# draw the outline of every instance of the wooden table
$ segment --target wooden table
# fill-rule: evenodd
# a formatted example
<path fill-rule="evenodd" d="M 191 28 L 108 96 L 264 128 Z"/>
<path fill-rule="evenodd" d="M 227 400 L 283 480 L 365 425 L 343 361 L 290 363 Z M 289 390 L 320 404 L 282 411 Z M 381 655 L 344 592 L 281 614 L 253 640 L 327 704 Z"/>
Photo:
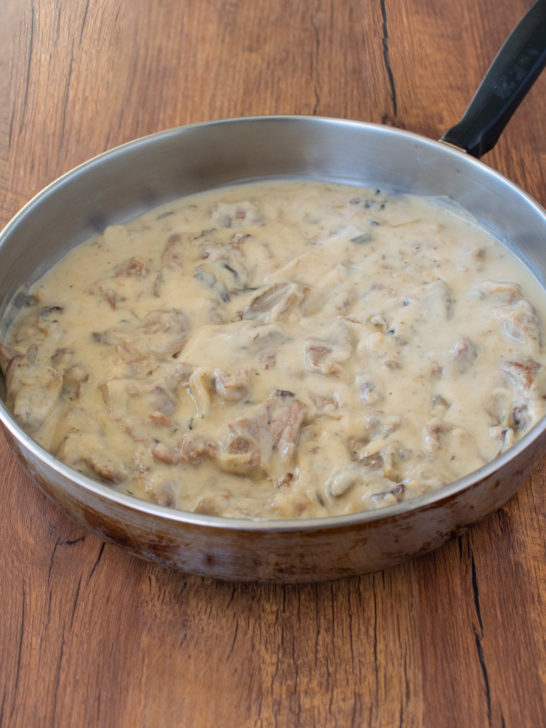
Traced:
<path fill-rule="evenodd" d="M 1 513 L 0 654 L 0 723 L 1 727 L 158 726 L 328 726 L 535 727 L 546 725 L 544 613 L 544 497 L 546 469 L 542 466 L 506 506 L 439 551 L 384 572 L 338 582 L 301 586 L 224 584 L 174 573 L 134 558 L 72 524 L 25 476 L 0 436 Z M 0 11 L 0 221 L 3 225 L 37 190 L 73 166 L 117 144 L 160 129 L 208 119 L 242 115 L 288 113 L 345 117 L 395 125 L 436 138 L 459 118 L 485 70 L 511 28 L 531 4 L 531 0 L 360 0 L 1 0 Z M 487 161 L 545 204 L 545 75 L 538 81 Z"/>

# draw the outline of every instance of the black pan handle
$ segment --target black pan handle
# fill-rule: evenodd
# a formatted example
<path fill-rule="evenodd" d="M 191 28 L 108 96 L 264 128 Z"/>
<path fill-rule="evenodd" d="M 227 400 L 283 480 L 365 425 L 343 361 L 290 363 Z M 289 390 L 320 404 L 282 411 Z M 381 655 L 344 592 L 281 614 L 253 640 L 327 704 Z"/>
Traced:
<path fill-rule="evenodd" d="M 460 122 L 445 132 L 441 140 L 454 145 L 478 158 L 493 148 L 505 126 L 531 86 L 546 65 L 546 0 L 538 0 L 517 25 L 505 42 L 495 58 L 469 105 Z"/>

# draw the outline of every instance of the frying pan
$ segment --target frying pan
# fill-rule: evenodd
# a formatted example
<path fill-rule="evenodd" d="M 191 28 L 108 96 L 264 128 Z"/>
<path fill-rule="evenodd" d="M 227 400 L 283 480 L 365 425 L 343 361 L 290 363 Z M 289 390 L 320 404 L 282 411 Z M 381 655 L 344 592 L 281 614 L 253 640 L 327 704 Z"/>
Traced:
<path fill-rule="evenodd" d="M 503 46 L 460 123 L 448 131 L 440 142 L 385 126 L 325 118 L 290 116 L 258 117 L 217 121 L 169 130 L 128 143 L 87 162 L 52 183 L 25 206 L 6 227 L 0 237 L 0 339 L 5 333 L 23 299 L 15 294 L 29 286 L 70 249 L 109 225 L 123 222 L 155 206 L 193 192 L 243 180 L 293 176 L 379 186 L 424 195 L 445 195 L 463 207 L 516 254 L 546 290 L 546 216 L 544 210 L 520 188 L 476 159 L 492 147 L 519 102 L 544 66 L 546 57 L 546 0 L 540 0 L 526 15 Z M 501 505 L 516 491 L 536 466 L 546 443 L 546 417 L 512 448 L 476 472 L 434 492 L 377 511 L 317 519 L 276 521 L 231 519 L 173 510 L 120 493 L 75 471 L 51 456 L 26 434 L 0 400 L 0 417 L 7 439 L 21 463 L 48 496 L 80 524 L 136 554 L 191 573 L 230 580 L 315 581 L 375 571 L 434 548 Z"/>

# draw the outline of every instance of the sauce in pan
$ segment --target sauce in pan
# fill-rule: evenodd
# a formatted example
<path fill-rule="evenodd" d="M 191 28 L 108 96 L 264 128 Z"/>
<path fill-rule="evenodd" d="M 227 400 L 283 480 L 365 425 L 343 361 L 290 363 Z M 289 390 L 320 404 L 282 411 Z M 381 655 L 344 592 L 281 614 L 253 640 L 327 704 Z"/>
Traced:
<path fill-rule="evenodd" d="M 438 201 L 337 184 L 303 181 L 277 181 L 239 185 L 190 196 L 150 212 L 123 226 L 114 226 L 65 257 L 37 283 L 0 349 L 0 360 L 6 375 L 8 405 L 19 422 L 38 442 L 75 469 L 136 496 L 180 509 L 233 517 L 266 518 L 316 517 L 379 508 L 438 488 L 484 465 L 522 436 L 546 411 L 545 356 L 543 346 L 544 297 L 536 282 L 511 254 L 467 216 Z"/>

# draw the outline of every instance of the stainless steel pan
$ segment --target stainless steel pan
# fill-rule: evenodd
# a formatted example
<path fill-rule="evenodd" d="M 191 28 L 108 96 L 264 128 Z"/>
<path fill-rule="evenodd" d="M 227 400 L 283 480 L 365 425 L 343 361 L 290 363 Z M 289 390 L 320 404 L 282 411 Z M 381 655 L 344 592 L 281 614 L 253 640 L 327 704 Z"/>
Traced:
<path fill-rule="evenodd" d="M 474 158 L 491 147 L 513 110 L 545 63 L 546 0 L 539 1 L 509 38 L 462 121 L 445 135 L 446 144 L 384 126 L 340 120 L 292 116 L 233 119 L 173 129 L 131 142 L 81 165 L 46 188 L 21 210 L 0 235 L 0 339 L 21 302 L 15 295 L 21 286 L 30 285 L 63 254 L 109 224 L 122 222 L 172 198 L 224 184 L 270 176 L 319 178 L 374 185 L 426 195 L 445 195 L 464 207 L 496 235 L 532 270 L 546 289 L 546 216 L 544 210 L 518 187 Z M 24 432 L 0 400 L 0 418 L 8 440 L 23 466 L 47 495 L 81 525 L 139 555 L 196 574 L 236 580 L 307 581 L 335 578 L 379 569 L 440 546 L 447 539 L 501 505 L 518 489 L 538 462 L 546 443 L 546 417 L 512 449 L 480 470 L 433 493 L 377 511 L 312 520 L 272 521 L 237 520 L 171 510 L 115 491 L 76 472 L 46 452 Z M 451 145 L 469 149 L 470 155 Z"/>

